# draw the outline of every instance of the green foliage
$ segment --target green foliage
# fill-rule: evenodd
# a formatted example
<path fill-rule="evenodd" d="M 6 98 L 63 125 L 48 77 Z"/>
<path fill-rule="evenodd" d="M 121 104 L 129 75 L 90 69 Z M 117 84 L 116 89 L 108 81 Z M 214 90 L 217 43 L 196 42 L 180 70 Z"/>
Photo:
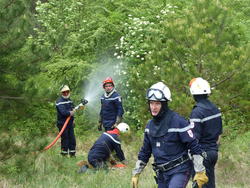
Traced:
<path fill-rule="evenodd" d="M 235 87 L 239 84 L 243 86 L 246 79 L 239 82 L 233 81 L 240 79 L 243 75 L 250 76 L 246 72 L 249 62 L 248 52 L 249 46 L 245 43 L 246 39 L 244 34 L 244 30 L 232 22 L 233 17 L 227 9 L 215 1 L 203 0 L 205 1 L 195 1 L 187 7 L 181 7 L 169 4 L 154 15 L 147 15 L 142 18 L 133 17 L 130 23 L 124 23 L 127 28 L 124 35 L 120 40 L 120 44 L 116 46 L 120 52 L 117 57 L 128 61 L 126 83 L 126 88 L 124 94 L 130 101 L 126 107 L 132 115 L 136 122 L 137 126 L 141 126 L 139 122 L 145 120 L 145 115 L 141 116 L 146 111 L 141 108 L 145 108 L 143 95 L 148 87 L 157 81 L 164 81 L 170 88 L 173 94 L 173 107 L 178 109 L 181 113 L 187 115 L 189 110 L 185 106 L 191 103 L 184 99 L 188 96 L 179 93 L 188 93 L 187 87 L 189 81 L 194 77 L 200 76 L 208 80 L 211 84 L 213 88 L 219 90 L 223 87 L 223 92 L 213 92 L 214 97 L 218 99 L 217 103 L 221 104 L 222 108 L 227 108 L 231 98 L 239 94 L 233 92 L 228 88 Z M 237 97 L 238 102 L 246 97 Z M 135 109 L 131 104 L 139 104 Z M 134 42 L 136 38 L 141 41 Z M 245 86 L 238 89 L 247 88 Z M 224 91 L 228 89 L 228 93 Z M 135 28 L 136 24 L 138 28 Z"/>
<path fill-rule="evenodd" d="M 17 179 L 13 184 L 17 186 L 21 184 L 30 187 L 42 186 L 62 187 L 72 185 L 81 187 L 86 183 L 99 187 L 111 184 L 101 181 L 97 177 L 107 177 L 102 172 L 95 176 L 78 176 L 72 172 L 76 170 L 72 165 L 72 161 L 59 158 L 55 153 L 59 151 L 59 146 L 45 154 L 38 154 L 54 137 L 58 131 L 55 125 L 56 114 L 54 102 L 58 96 L 58 88 L 63 84 L 69 84 L 72 90 L 72 97 L 76 104 L 82 96 L 82 86 L 86 83 L 92 82 L 91 73 L 98 70 L 104 62 L 108 62 L 115 66 L 109 68 L 119 79 L 115 80 L 117 88 L 123 98 L 125 113 L 124 119 L 131 126 L 132 130 L 142 130 L 150 116 L 145 95 L 147 89 L 156 82 L 163 81 L 169 86 L 172 94 L 172 101 L 169 106 L 182 115 L 189 116 L 193 102 L 188 89 L 188 82 L 194 77 L 202 76 L 209 81 L 213 89 L 210 99 L 222 109 L 224 127 L 222 155 L 222 169 L 236 170 L 239 166 L 247 172 L 246 163 L 240 163 L 243 159 L 239 156 L 234 160 L 235 153 L 248 157 L 246 144 L 248 141 L 250 96 L 249 49 L 249 0 L 226 1 L 206 0 L 178 1 L 146 0 L 138 1 L 134 0 L 98 1 L 87 0 L 47 1 L 33 1 L 27 0 L 9 1 L 3 0 L 0 4 L 0 80 L 1 92 L 0 105 L 1 109 L 0 142 L 0 171 L 5 177 Z M 80 140 L 92 142 L 78 148 L 86 154 L 86 147 L 90 147 L 97 135 L 93 133 L 96 129 L 96 120 L 98 115 L 91 109 L 78 113 L 75 120 L 77 138 L 83 135 Z M 129 175 L 133 164 L 123 172 L 107 174 L 110 178 L 118 180 L 114 183 L 114 187 L 126 187 L 130 185 Z M 136 154 L 139 148 L 138 142 L 141 137 L 141 131 L 136 131 L 126 142 L 132 141 L 135 145 L 126 144 L 126 151 L 131 161 L 136 160 Z M 151 171 L 147 169 L 142 185 L 152 187 Z M 221 174 L 220 185 L 225 183 L 226 177 Z M 233 154 L 229 152 L 231 148 L 236 148 Z M 48 133 L 52 134 L 50 138 L 47 137 Z M 103 72 L 109 72 L 104 68 Z M 226 175 L 230 171 L 224 171 Z M 126 180 L 120 178 L 126 176 Z"/>
<path fill-rule="evenodd" d="M 27 69 L 26 55 L 27 51 L 25 48 L 22 48 L 25 43 L 27 37 L 30 32 L 32 25 L 32 21 L 30 11 L 30 0 L 25 0 L 9 1 L 3 0 L 0 4 L 0 31 L 1 35 L 0 36 L 0 78 L 1 96 L 14 97 L 19 97 L 21 94 L 22 87 L 24 83 L 23 82 L 27 76 L 30 72 Z M 2 102 L 6 105 L 5 101 Z"/>

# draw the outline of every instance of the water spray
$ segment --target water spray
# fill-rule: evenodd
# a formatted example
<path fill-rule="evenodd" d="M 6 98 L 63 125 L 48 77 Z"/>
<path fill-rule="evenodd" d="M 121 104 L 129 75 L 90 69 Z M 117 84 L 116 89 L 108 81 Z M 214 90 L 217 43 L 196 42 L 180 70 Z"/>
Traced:
<path fill-rule="evenodd" d="M 88 80 L 83 87 L 83 95 L 85 99 L 89 101 L 88 106 L 91 110 L 91 114 L 92 113 L 98 114 L 100 112 L 98 112 L 100 108 L 100 97 L 103 93 L 102 81 L 107 77 L 112 77 L 116 84 L 119 81 L 117 80 L 121 81 L 120 73 L 122 68 L 121 63 L 122 62 L 116 62 L 118 61 L 111 58 L 103 58 L 101 62 L 96 67 L 88 77 L 89 78 Z M 110 62 L 108 63 L 103 63 L 105 62 Z"/>

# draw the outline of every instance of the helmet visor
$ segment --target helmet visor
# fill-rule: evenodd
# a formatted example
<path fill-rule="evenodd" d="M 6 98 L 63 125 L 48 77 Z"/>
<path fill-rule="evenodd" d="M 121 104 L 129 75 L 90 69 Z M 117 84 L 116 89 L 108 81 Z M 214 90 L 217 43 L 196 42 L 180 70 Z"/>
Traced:
<path fill-rule="evenodd" d="M 147 94 L 146 98 L 149 100 L 163 101 L 167 101 L 166 100 L 165 96 L 162 91 L 158 89 L 153 89 L 151 88 L 147 90 Z"/>

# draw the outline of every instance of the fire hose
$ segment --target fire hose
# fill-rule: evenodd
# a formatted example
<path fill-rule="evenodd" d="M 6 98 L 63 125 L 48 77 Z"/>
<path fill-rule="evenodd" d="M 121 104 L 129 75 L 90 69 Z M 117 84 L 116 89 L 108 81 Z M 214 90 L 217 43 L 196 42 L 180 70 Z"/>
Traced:
<path fill-rule="evenodd" d="M 47 146 L 42 150 L 45 151 L 51 148 L 57 141 L 61 136 L 67 126 L 69 121 L 71 117 L 72 116 L 68 116 L 61 130 L 55 139 Z M 75 107 L 74 110 L 75 111 L 79 109 L 81 109 L 89 102 L 85 99 L 82 99 L 80 104 Z"/>
<path fill-rule="evenodd" d="M 51 143 L 52 144 L 50 144 L 44 148 L 44 151 L 47 150 L 53 146 L 61 136 L 67 126 L 69 121 L 71 117 L 70 115 L 69 118 L 68 116 L 61 130 L 57 136 Z"/>

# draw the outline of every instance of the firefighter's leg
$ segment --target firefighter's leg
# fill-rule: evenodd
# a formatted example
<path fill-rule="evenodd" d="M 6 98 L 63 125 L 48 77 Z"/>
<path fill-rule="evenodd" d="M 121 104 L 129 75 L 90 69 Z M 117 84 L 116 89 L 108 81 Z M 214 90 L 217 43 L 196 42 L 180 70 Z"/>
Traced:
<path fill-rule="evenodd" d="M 165 174 L 165 177 L 163 172 L 159 172 L 157 176 L 157 178 L 158 188 L 164 188 L 168 187 L 169 180 L 169 176 L 166 176 Z"/>
<path fill-rule="evenodd" d="M 204 159 L 203 163 L 206 169 L 206 175 L 207 175 L 209 180 L 208 183 L 203 185 L 203 188 L 213 188 L 217 187 L 215 185 L 215 175 L 214 171 L 215 165 L 217 161 L 218 157 L 218 155 L 217 151 L 215 151 L 211 150 L 213 151 L 209 151 L 205 152 L 207 153 L 207 157 L 208 158 Z"/>
<path fill-rule="evenodd" d="M 185 188 L 187 185 L 190 178 L 190 172 L 185 172 L 183 173 L 178 173 L 171 175 L 169 182 L 168 188 Z"/>
<path fill-rule="evenodd" d="M 67 128 L 69 128 L 69 133 L 68 131 L 69 139 L 69 155 L 72 157 L 74 157 L 76 152 L 76 141 L 74 132 L 74 128 L 73 125 L 71 125 Z"/>
<path fill-rule="evenodd" d="M 66 156 L 68 155 L 69 143 L 68 128 L 67 126 L 66 128 L 62 134 L 61 137 L 61 154 L 62 156 Z M 59 127 L 59 131 L 60 131 L 62 127 Z"/>

